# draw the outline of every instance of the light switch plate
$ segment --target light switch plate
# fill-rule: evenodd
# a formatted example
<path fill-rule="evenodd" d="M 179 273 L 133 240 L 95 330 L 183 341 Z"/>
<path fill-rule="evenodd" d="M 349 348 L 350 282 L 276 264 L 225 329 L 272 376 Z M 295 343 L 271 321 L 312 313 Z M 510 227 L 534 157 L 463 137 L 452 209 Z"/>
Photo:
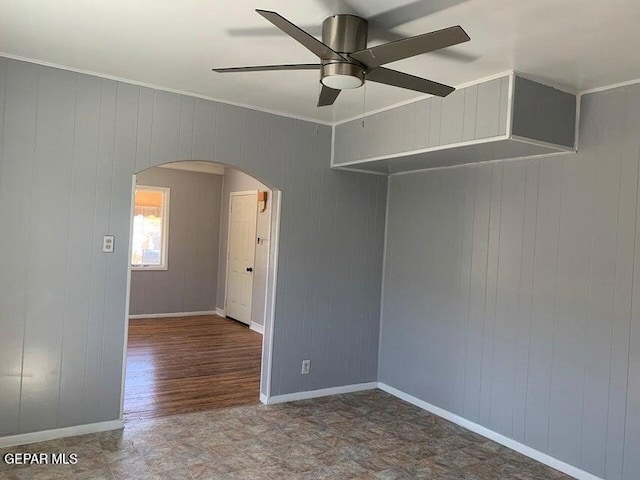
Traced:
<path fill-rule="evenodd" d="M 115 243 L 113 235 L 105 235 L 103 238 L 103 245 L 102 249 L 103 253 L 113 253 L 114 251 L 114 243 Z"/>

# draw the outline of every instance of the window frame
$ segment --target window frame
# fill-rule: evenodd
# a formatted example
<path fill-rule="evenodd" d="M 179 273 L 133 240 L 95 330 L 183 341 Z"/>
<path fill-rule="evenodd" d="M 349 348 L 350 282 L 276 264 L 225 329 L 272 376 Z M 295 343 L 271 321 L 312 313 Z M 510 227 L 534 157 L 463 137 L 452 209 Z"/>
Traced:
<path fill-rule="evenodd" d="M 161 265 L 145 265 L 139 264 L 137 265 L 132 263 L 132 257 L 133 251 L 131 251 L 129 261 L 131 264 L 131 271 L 168 271 L 168 253 L 169 231 L 170 192 L 170 187 L 164 187 L 155 186 L 138 184 L 135 185 L 132 221 L 135 214 L 135 193 L 138 189 L 156 191 L 162 192 L 163 196 L 162 213 L 162 238 L 161 261 Z M 133 239 L 133 220 L 132 223 L 132 230 L 131 234 Z"/>

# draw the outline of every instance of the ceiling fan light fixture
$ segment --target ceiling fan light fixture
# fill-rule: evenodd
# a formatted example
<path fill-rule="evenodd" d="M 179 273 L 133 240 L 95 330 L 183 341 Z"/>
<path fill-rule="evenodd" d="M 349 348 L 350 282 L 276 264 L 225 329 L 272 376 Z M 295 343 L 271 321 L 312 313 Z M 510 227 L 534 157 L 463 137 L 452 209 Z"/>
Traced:
<path fill-rule="evenodd" d="M 330 88 L 337 90 L 353 89 L 361 87 L 363 84 L 362 80 L 357 77 L 354 77 L 350 75 L 343 75 L 337 74 L 325 77 L 321 79 L 322 84 Z"/>
<path fill-rule="evenodd" d="M 365 77 L 364 70 L 359 65 L 346 62 L 328 63 L 322 66 L 321 71 L 321 83 L 326 87 L 337 90 L 353 89 L 361 87 L 364 83 Z"/>

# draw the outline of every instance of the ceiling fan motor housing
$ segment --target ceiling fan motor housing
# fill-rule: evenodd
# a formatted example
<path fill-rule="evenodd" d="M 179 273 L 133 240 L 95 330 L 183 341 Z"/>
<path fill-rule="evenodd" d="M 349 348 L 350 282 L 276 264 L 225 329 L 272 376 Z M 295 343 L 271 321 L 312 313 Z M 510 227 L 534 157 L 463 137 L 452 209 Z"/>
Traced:
<path fill-rule="evenodd" d="M 339 14 L 326 18 L 322 25 L 322 39 L 324 43 L 336 52 L 343 54 L 353 53 L 367 48 L 368 21 L 355 15 Z M 357 88 L 363 85 L 365 78 L 365 71 L 362 65 L 357 62 L 348 60 L 342 61 L 329 60 L 323 62 L 321 69 L 321 82 L 326 86 L 337 90 Z"/>

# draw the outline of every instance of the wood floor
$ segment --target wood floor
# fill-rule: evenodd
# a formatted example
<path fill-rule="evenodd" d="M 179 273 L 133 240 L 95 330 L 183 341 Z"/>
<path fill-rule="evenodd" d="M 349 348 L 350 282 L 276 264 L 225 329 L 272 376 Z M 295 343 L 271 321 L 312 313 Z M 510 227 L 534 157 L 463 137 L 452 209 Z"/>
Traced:
<path fill-rule="evenodd" d="M 139 319 L 131 320 L 129 326 L 124 412 L 125 420 L 131 420 L 257 403 L 259 399 L 259 385 L 262 336 L 240 323 L 213 315 L 193 317 Z"/>

